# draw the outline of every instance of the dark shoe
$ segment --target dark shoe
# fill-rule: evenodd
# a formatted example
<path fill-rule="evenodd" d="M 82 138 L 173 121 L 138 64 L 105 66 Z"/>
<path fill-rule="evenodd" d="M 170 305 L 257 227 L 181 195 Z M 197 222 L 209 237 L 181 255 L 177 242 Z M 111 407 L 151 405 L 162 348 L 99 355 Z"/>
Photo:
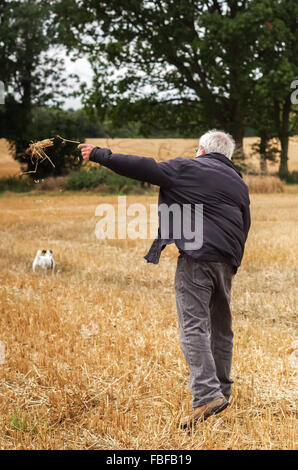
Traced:
<path fill-rule="evenodd" d="M 219 397 L 199 407 L 193 408 L 191 415 L 187 417 L 182 420 L 179 426 L 180 428 L 185 429 L 190 428 L 194 426 L 200 421 L 205 421 L 209 417 L 213 415 L 217 414 L 224 410 L 228 405 L 229 407 L 229 402 L 224 397 Z"/>

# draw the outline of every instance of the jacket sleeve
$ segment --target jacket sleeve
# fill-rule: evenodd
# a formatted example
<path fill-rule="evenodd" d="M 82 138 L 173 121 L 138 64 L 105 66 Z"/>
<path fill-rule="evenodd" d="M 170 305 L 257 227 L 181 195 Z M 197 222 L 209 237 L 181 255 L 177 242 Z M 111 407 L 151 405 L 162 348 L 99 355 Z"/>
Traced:
<path fill-rule="evenodd" d="M 243 226 L 244 230 L 245 240 L 246 241 L 251 224 L 250 207 L 250 201 L 248 200 L 247 204 L 245 204 L 242 208 Z"/>
<path fill-rule="evenodd" d="M 123 176 L 149 183 L 168 189 L 173 185 L 175 170 L 168 165 L 164 165 L 168 162 L 163 162 L 157 163 L 153 158 L 136 156 L 134 155 L 113 154 L 110 149 L 95 147 L 90 154 L 89 160 L 100 164 Z"/>

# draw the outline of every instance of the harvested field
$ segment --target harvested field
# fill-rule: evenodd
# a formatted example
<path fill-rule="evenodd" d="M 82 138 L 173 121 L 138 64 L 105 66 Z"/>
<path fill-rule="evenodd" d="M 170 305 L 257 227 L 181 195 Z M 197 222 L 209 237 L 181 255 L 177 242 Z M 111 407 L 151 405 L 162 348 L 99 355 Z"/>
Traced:
<path fill-rule="evenodd" d="M 94 233 L 96 223 L 95 208 L 100 202 L 117 204 L 117 197 L 73 194 L 56 196 L 48 194 L 20 197 L 8 195 L 0 197 L 0 347 L 0 428 L 0 448 L 6 449 L 297 449 L 296 431 L 297 391 L 297 246 L 296 239 L 298 190 L 293 187 L 280 194 L 266 195 L 252 195 L 252 225 L 242 266 L 235 278 L 232 294 L 235 341 L 232 375 L 234 382 L 232 405 L 220 415 L 212 417 L 189 434 L 175 428 L 180 412 L 189 410 L 191 398 L 188 388 L 188 372 L 179 344 L 173 282 L 177 255 L 175 247 L 169 247 L 163 252 L 159 266 L 147 264 L 143 258 L 152 240 L 97 240 Z M 57 266 L 56 275 L 32 274 L 31 264 L 38 248 L 52 249 Z M 152 204 L 158 202 L 156 196 L 127 196 L 127 203 Z"/>
<path fill-rule="evenodd" d="M 86 142 L 103 147 L 110 147 L 114 152 L 125 153 L 154 157 L 159 161 L 177 157 L 179 156 L 186 157 L 194 157 L 194 150 L 197 146 L 197 139 L 86 139 Z M 0 178 L 13 175 L 20 174 L 21 171 L 19 165 L 9 154 L 9 148 L 7 143 L 4 139 L 0 139 Z M 298 170 L 298 135 L 290 139 L 289 152 L 289 171 Z M 256 142 L 256 138 L 246 138 L 244 142 L 246 155 L 250 155 L 252 144 Z M 249 157 L 249 163 L 259 170 L 259 164 L 257 156 Z M 269 172 L 273 173 L 278 170 L 278 163 L 269 165 Z"/>
<path fill-rule="evenodd" d="M 8 142 L 4 139 L 0 139 L 0 178 L 16 175 L 20 174 L 21 170 L 19 165 L 11 156 L 9 152 L 9 147 Z"/>
<path fill-rule="evenodd" d="M 248 186 L 250 193 L 279 193 L 284 192 L 285 188 L 285 183 L 276 176 L 266 175 L 267 176 L 257 175 L 243 175 L 244 180 Z"/>
<path fill-rule="evenodd" d="M 98 146 L 111 148 L 113 152 L 134 154 L 152 157 L 159 161 L 177 157 L 194 157 L 195 153 L 195 149 L 198 145 L 198 139 L 86 139 L 86 142 Z M 298 170 L 298 136 L 290 138 L 289 151 L 289 171 Z M 252 152 L 251 147 L 258 140 L 255 138 L 244 138 L 244 145 L 245 153 L 248 158 L 248 162 L 259 171 L 259 161 L 257 157 L 251 155 Z M 270 173 L 278 171 L 278 163 L 273 164 L 268 164 L 268 169 Z"/>

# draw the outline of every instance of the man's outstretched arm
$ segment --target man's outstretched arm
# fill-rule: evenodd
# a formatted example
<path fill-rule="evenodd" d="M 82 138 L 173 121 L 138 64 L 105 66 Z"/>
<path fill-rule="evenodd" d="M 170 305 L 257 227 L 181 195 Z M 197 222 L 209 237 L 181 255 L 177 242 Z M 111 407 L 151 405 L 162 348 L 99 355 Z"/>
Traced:
<path fill-rule="evenodd" d="M 170 166 L 165 164 L 166 162 L 157 163 L 153 158 L 136 156 L 134 155 L 113 154 L 110 149 L 96 147 L 89 144 L 81 144 L 77 147 L 81 150 L 84 159 L 96 162 L 108 168 L 121 175 L 141 181 L 146 182 L 169 189 L 173 183 L 173 170 Z"/>

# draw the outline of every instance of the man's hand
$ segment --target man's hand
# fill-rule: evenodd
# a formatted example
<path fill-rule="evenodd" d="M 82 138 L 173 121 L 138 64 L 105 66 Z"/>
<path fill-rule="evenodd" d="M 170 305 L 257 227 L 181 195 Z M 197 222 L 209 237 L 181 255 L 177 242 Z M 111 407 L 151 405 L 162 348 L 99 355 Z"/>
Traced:
<path fill-rule="evenodd" d="M 81 144 L 77 146 L 80 149 L 84 160 L 89 160 L 90 155 L 91 151 L 95 148 L 95 146 L 90 144 Z"/>

